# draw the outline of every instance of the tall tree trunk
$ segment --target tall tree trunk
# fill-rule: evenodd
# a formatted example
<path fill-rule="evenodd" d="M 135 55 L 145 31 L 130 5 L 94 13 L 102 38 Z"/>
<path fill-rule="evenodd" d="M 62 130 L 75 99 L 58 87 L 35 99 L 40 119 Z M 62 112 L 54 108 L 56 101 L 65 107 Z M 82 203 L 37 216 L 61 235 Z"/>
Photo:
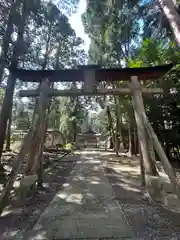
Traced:
<path fill-rule="evenodd" d="M 129 145 L 128 143 L 129 146 L 128 147 L 129 149 L 127 155 L 128 157 L 132 157 L 132 131 L 130 119 L 129 117 L 128 122 L 128 139 Z"/>
<path fill-rule="evenodd" d="M 124 145 L 125 147 L 124 143 L 124 139 L 122 125 L 123 127 L 122 123 L 122 119 L 123 117 L 121 114 L 120 119 L 119 131 L 120 137 L 120 148 L 121 152 L 124 152 Z"/>
<path fill-rule="evenodd" d="M 111 114 L 110 108 L 108 105 L 106 108 L 106 111 L 108 119 L 108 129 L 111 135 L 112 139 L 113 146 L 115 149 L 115 136 L 113 128 L 113 122 Z"/>
<path fill-rule="evenodd" d="M 12 109 L 13 101 L 13 97 L 15 85 L 16 82 L 14 77 L 10 74 L 7 81 L 7 84 L 5 93 L 2 108 L 0 118 L 0 158 L 1 160 L 3 148 L 6 135 L 7 122 L 10 117 Z M 25 0 L 23 3 L 23 6 L 21 20 L 18 30 L 18 35 L 17 40 L 15 46 L 13 50 L 12 64 L 11 64 L 13 68 L 16 68 L 18 64 L 18 59 L 21 47 L 22 41 L 23 43 L 23 38 L 25 23 L 25 21 L 27 17 L 27 5 Z M 2 163 L 0 163 L 0 171 L 3 171 Z"/>
<path fill-rule="evenodd" d="M 179 46 L 180 46 L 180 15 L 177 11 L 176 6 L 173 0 L 158 0 L 159 4 L 167 19 L 170 25 L 176 41 Z"/>
<path fill-rule="evenodd" d="M 1 112 L 0 119 L 0 158 L 1 160 L 3 149 L 3 148 L 6 136 L 7 123 L 10 116 L 11 115 L 12 107 L 13 96 L 15 84 L 15 80 L 11 74 L 8 79 L 8 80 L 7 84 L 4 98 Z M 0 172 L 4 170 L 3 169 L 1 161 L 0 162 Z"/>
<path fill-rule="evenodd" d="M 11 144 L 11 125 L 12 119 L 12 115 L 11 113 L 10 116 L 8 120 L 8 124 L 6 136 L 6 151 L 10 151 L 11 149 L 10 150 Z M 12 111 L 10 112 L 12 113 Z"/>
<path fill-rule="evenodd" d="M 115 106 L 115 110 L 116 122 L 116 126 L 115 141 L 115 151 L 117 156 L 119 154 L 120 144 L 120 138 L 121 140 L 122 142 L 122 137 L 120 131 L 120 119 L 121 117 L 119 111 L 119 104 L 117 103 L 119 103 L 118 99 L 119 101 L 119 96 L 114 96 Z"/>
<path fill-rule="evenodd" d="M 76 142 L 77 130 L 77 124 L 76 119 L 73 123 L 73 142 L 75 143 Z"/>
<path fill-rule="evenodd" d="M 3 38 L 2 42 L 2 46 L 0 58 L 0 83 L 2 80 L 2 78 L 6 61 L 7 60 L 7 56 L 9 48 L 9 44 L 11 40 L 11 36 L 13 31 L 14 18 L 14 14 L 16 11 L 17 6 L 19 3 L 19 1 L 17 0 L 14 1 L 13 0 L 10 8 L 7 24 L 7 25 Z"/>

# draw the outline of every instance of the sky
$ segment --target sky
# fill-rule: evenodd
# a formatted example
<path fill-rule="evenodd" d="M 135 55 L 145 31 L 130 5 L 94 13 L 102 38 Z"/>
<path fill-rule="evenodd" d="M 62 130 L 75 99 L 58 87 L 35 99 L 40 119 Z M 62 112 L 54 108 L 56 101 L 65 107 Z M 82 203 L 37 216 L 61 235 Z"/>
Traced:
<path fill-rule="evenodd" d="M 76 34 L 77 36 L 82 38 L 84 40 L 84 44 L 83 47 L 85 51 L 88 51 L 90 42 L 90 40 L 87 35 L 87 34 L 84 33 L 84 28 L 82 23 L 81 18 L 82 13 L 84 13 L 86 8 L 86 1 L 84 0 L 80 0 L 77 12 L 73 14 L 69 17 L 69 21 L 72 27 L 76 32 Z"/>

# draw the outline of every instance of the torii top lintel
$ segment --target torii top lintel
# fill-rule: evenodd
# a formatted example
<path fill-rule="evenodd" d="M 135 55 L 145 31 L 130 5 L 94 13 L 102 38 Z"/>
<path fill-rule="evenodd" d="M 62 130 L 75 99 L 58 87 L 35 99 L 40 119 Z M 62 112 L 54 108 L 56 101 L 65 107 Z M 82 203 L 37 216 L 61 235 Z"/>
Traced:
<path fill-rule="evenodd" d="M 108 69 L 104 68 L 98 68 L 100 67 L 94 65 L 86 66 L 80 66 L 79 68 L 75 69 L 53 70 L 32 70 L 18 69 L 18 68 L 10 70 L 13 75 L 24 82 L 41 82 L 42 80 L 43 79 L 48 78 L 50 81 L 55 82 L 69 82 L 84 81 L 84 75 L 85 71 L 89 70 L 93 70 L 95 75 L 95 79 L 100 82 L 101 81 L 105 81 L 109 82 L 114 81 L 123 80 L 125 81 L 130 80 L 131 76 L 138 76 L 139 81 L 140 80 L 150 80 L 157 79 L 161 77 L 167 73 L 173 66 L 173 64 L 166 64 L 168 65 L 155 66 L 151 67 L 131 68 L 112 68 Z"/>

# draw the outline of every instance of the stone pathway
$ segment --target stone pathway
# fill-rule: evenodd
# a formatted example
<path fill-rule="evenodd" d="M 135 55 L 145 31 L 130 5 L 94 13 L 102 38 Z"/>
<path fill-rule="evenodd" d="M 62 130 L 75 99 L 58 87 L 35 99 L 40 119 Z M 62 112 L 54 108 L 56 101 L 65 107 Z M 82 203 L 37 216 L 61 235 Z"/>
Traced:
<path fill-rule="evenodd" d="M 108 164 L 103 161 L 103 153 L 90 151 L 81 152 L 81 156 L 77 162 L 75 167 L 64 185 L 62 190 L 58 191 L 56 195 L 46 210 L 41 216 L 39 220 L 32 230 L 28 232 L 24 238 L 26 240 L 74 240 L 81 240 L 85 239 L 96 240 L 130 239 L 137 240 L 180 240 L 180 235 L 179 214 L 173 213 L 155 204 L 151 204 L 146 200 L 141 198 L 139 181 L 137 181 L 140 177 L 136 171 L 137 169 L 130 165 L 134 164 L 131 160 L 125 165 L 124 158 L 120 159 L 116 166 L 109 159 Z M 107 158 L 105 153 L 105 159 Z"/>
<path fill-rule="evenodd" d="M 71 174 L 68 178 L 62 190 L 57 193 L 55 197 L 32 230 L 26 235 L 24 239 L 33 240 L 42 240 L 49 239 L 47 240 L 74 239 L 89 239 L 93 240 L 98 239 L 135 239 L 132 229 L 128 223 L 120 206 L 115 199 L 115 195 L 111 185 L 104 171 L 99 157 L 97 152 L 83 153 Z"/>

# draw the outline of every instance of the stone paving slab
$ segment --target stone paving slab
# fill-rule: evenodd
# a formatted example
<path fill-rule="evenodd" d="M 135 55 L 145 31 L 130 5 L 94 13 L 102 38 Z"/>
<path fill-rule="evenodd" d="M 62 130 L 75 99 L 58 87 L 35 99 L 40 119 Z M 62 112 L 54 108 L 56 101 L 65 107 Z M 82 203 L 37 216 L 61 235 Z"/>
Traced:
<path fill-rule="evenodd" d="M 114 200 L 115 195 L 111 185 L 102 168 L 100 159 L 96 152 L 94 155 L 92 153 L 84 154 L 77 163 L 67 180 L 62 190 L 58 192 L 46 210 L 41 216 L 39 220 L 32 230 L 27 235 L 24 239 L 34 240 L 57 239 L 98 239 L 102 238 L 107 239 L 135 239 L 130 225 L 128 224 L 122 211 L 116 200 Z"/>

